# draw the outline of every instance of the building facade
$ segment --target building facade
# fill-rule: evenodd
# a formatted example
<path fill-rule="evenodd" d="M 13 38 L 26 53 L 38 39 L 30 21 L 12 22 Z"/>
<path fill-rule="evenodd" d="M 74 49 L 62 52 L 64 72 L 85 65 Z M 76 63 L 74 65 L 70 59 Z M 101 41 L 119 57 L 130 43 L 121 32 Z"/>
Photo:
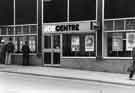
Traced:
<path fill-rule="evenodd" d="M 98 28 L 93 28 L 93 23 L 97 23 L 97 0 L 38 0 L 29 0 L 29 2 L 23 3 L 19 3 L 22 1 L 14 0 L 13 1 L 14 8 L 12 5 L 14 11 L 11 14 L 14 20 L 10 22 L 7 21 L 7 23 L 12 23 L 6 25 L 6 23 L 0 26 L 0 40 L 6 40 L 10 37 L 12 37 L 14 41 L 15 47 L 15 52 L 12 56 L 12 64 L 22 64 L 21 58 L 22 58 L 21 48 L 25 41 L 29 42 L 30 49 L 31 51 L 30 55 L 31 55 L 30 61 L 31 65 L 51 66 L 55 66 L 69 68 L 75 68 L 80 69 L 100 71 L 115 72 L 126 73 L 129 65 L 131 61 L 131 55 L 132 47 L 135 46 L 135 32 L 134 34 L 135 26 L 135 20 L 133 12 L 134 7 L 131 3 L 127 3 L 127 0 L 115 2 L 114 0 L 103 0 L 103 17 L 101 18 L 102 22 L 102 29 L 100 28 L 102 32 L 102 36 L 101 41 L 102 39 L 101 47 L 102 53 L 101 55 L 102 59 L 98 60 L 97 57 L 100 50 L 98 50 L 100 41 L 98 36 L 100 36 L 98 32 Z M 123 10 L 123 8 L 128 5 L 132 5 L 127 9 Z M 117 6 L 122 3 L 120 7 Z M 27 16 L 23 17 L 25 13 Z M 40 53 L 40 56 L 36 55 Z M 130 2 L 134 2 L 133 0 Z M 30 12 L 28 11 L 33 10 Z"/>

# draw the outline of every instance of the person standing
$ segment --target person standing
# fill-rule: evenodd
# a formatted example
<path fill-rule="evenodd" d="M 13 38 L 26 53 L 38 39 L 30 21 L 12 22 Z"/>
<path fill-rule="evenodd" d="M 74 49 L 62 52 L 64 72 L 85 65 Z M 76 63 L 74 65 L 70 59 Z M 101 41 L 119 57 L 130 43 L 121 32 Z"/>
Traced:
<path fill-rule="evenodd" d="M 5 64 L 11 64 L 11 56 L 14 51 L 14 45 L 12 41 L 12 38 L 9 38 L 9 41 L 6 45 L 6 57 Z"/>
<path fill-rule="evenodd" d="M 30 50 L 28 44 L 28 42 L 26 40 L 25 43 L 22 47 L 23 59 L 23 65 L 29 65 L 29 54 Z"/>
<path fill-rule="evenodd" d="M 2 40 L 1 43 L 2 43 L 0 55 L 1 59 L 1 64 L 5 64 L 6 52 L 6 45 L 4 40 Z"/>
<path fill-rule="evenodd" d="M 129 78 L 131 81 L 135 71 L 135 47 L 133 47 L 132 52 L 132 61 L 133 59 L 132 64 L 132 68 L 129 74 Z"/>

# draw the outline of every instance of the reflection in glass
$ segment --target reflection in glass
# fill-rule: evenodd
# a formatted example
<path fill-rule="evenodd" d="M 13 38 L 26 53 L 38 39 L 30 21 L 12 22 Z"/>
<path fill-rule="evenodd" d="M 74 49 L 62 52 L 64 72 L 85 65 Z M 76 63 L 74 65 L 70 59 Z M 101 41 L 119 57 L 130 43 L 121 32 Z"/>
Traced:
<path fill-rule="evenodd" d="M 31 26 L 30 27 L 30 33 L 32 34 L 36 34 L 37 32 L 37 25 L 33 25 Z"/>
<path fill-rule="evenodd" d="M 29 26 L 23 26 L 23 33 L 25 34 L 29 34 Z"/>
<path fill-rule="evenodd" d="M 115 20 L 115 30 L 124 30 L 124 20 Z"/>
<path fill-rule="evenodd" d="M 15 29 L 15 34 L 22 34 L 22 26 L 17 26 Z"/>
<path fill-rule="evenodd" d="M 126 34 L 128 33 L 113 33 L 109 32 L 111 33 L 107 33 L 107 53 L 109 57 L 130 57 L 131 55 L 131 51 L 127 50 L 127 46 L 128 46 L 127 42 L 126 38 L 127 40 L 127 38 Z"/>
<path fill-rule="evenodd" d="M 126 21 L 126 28 L 127 30 L 134 29 L 135 29 L 135 19 L 129 19 L 127 20 Z"/>
<path fill-rule="evenodd" d="M 7 28 L 6 27 L 2 27 L 1 30 L 1 35 L 7 35 Z"/>
<path fill-rule="evenodd" d="M 8 35 L 13 35 L 14 33 L 14 27 L 8 27 Z"/>
<path fill-rule="evenodd" d="M 36 37 L 34 36 L 30 36 L 28 37 L 29 41 L 29 45 L 30 49 L 31 52 L 35 52 L 36 50 Z"/>
<path fill-rule="evenodd" d="M 104 24 L 104 30 L 113 30 L 113 20 L 109 21 L 105 21 Z"/>
<path fill-rule="evenodd" d="M 55 35 L 54 38 L 54 42 L 53 40 L 54 44 L 54 48 L 59 49 L 60 47 L 60 35 Z"/>

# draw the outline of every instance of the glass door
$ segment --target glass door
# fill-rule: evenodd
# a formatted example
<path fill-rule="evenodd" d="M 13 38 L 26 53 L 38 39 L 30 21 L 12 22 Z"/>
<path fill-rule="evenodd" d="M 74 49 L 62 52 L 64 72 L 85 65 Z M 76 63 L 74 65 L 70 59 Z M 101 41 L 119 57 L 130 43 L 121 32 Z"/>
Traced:
<path fill-rule="evenodd" d="M 43 46 L 44 44 L 43 50 L 44 64 L 47 65 L 59 65 L 60 63 L 60 54 L 61 50 L 60 45 L 60 35 L 56 34 L 46 34 L 45 36 L 44 34 L 43 41 Z"/>

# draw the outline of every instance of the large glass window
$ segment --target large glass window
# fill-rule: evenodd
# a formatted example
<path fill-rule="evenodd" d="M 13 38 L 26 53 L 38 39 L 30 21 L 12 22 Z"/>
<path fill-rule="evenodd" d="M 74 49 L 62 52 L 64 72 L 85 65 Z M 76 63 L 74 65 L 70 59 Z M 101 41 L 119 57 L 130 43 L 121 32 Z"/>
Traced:
<path fill-rule="evenodd" d="M 16 9 L 16 24 L 36 24 L 37 22 L 37 0 L 15 0 L 16 7 L 15 11 Z"/>
<path fill-rule="evenodd" d="M 134 9 L 135 11 L 135 4 L 134 6 L 135 0 L 129 0 L 131 1 L 127 0 L 104 0 L 105 2 L 105 13 L 104 11 L 105 15 L 104 13 L 105 17 L 105 18 L 109 19 L 107 18 L 119 18 L 130 17 L 134 17 L 135 15 Z"/>
<path fill-rule="evenodd" d="M 14 8 L 13 3 L 14 0 L 0 0 L 0 25 L 13 25 L 13 21 L 14 19 L 13 18 L 14 14 L 13 13 L 14 9 L 13 6 Z M 19 0 L 15 0 L 17 1 Z"/>
<path fill-rule="evenodd" d="M 44 10 L 43 15 L 44 13 L 44 17 L 43 21 L 46 22 L 62 22 L 67 21 L 67 0 L 44 0 L 44 7 L 43 5 L 44 9 L 43 7 Z"/>
<path fill-rule="evenodd" d="M 69 5 L 70 8 L 69 9 L 70 21 L 77 21 L 80 20 L 78 21 L 83 20 L 95 20 L 96 18 L 96 0 L 69 0 L 70 4 Z"/>
<path fill-rule="evenodd" d="M 70 10 L 69 8 L 70 21 L 86 20 L 92 20 L 96 19 L 96 0 L 69 0 L 70 4 L 69 3 Z"/>
<path fill-rule="evenodd" d="M 30 50 L 31 54 L 32 53 L 36 52 L 37 48 L 36 50 L 37 46 L 36 47 L 37 43 L 37 37 L 33 35 L 34 36 L 17 36 L 16 35 L 15 40 L 13 40 L 15 47 L 15 52 L 20 53 L 22 52 L 22 46 L 24 45 L 25 41 L 28 41 L 29 46 Z"/>
<path fill-rule="evenodd" d="M 107 37 L 107 55 L 110 57 L 130 57 L 131 55 L 132 47 L 135 46 L 135 40 L 134 42 L 135 38 L 135 33 L 131 32 L 118 32 L 116 33 L 112 32 L 108 32 L 110 33 L 106 33 Z"/>
<path fill-rule="evenodd" d="M 83 33 L 85 34 L 64 34 L 63 37 L 63 56 L 85 56 L 83 57 L 90 56 L 96 56 L 96 40 L 95 33 L 90 33 L 92 34 Z"/>

